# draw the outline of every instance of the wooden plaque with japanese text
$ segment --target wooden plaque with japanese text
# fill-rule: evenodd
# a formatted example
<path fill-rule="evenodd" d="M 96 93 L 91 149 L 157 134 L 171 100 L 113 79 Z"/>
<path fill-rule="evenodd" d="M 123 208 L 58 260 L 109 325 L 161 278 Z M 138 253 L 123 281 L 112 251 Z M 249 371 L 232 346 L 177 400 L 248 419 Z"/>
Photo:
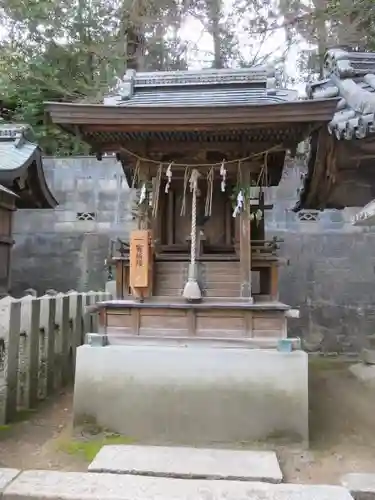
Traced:
<path fill-rule="evenodd" d="M 136 230 L 131 233 L 130 246 L 130 286 L 134 288 L 148 288 L 150 285 L 150 268 L 151 264 L 150 259 L 151 259 L 150 244 L 150 231 L 146 230 Z"/>

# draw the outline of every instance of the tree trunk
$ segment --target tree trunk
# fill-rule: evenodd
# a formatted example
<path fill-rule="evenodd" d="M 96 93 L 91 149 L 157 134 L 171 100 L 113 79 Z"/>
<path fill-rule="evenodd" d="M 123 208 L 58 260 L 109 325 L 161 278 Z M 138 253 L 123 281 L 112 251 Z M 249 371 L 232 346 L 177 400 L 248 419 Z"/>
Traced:
<path fill-rule="evenodd" d="M 222 11 L 221 7 L 221 0 L 208 0 L 207 9 L 208 16 L 209 20 L 209 27 L 210 33 L 213 39 L 214 55 L 213 68 L 220 69 L 224 67 L 223 54 L 222 55 L 221 36 L 220 23 Z"/>

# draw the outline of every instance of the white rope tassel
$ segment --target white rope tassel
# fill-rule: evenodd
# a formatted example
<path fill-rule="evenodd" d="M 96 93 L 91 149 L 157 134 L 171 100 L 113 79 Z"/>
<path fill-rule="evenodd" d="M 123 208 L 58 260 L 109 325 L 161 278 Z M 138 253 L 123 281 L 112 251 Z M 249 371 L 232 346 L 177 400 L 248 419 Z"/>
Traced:
<path fill-rule="evenodd" d="M 221 192 L 225 192 L 226 188 L 226 181 L 227 171 L 225 167 L 225 162 L 223 159 L 223 161 L 220 168 L 220 175 L 222 179 L 221 182 Z"/>
<path fill-rule="evenodd" d="M 166 194 L 169 192 L 170 184 L 171 186 L 172 172 L 172 163 L 170 163 L 166 171 L 167 182 L 165 186 L 165 192 Z"/>
<path fill-rule="evenodd" d="M 201 300 L 202 296 L 200 288 L 197 279 L 197 273 L 195 268 L 196 254 L 196 227 L 197 205 L 197 193 L 199 172 L 195 169 L 193 169 L 190 179 L 190 189 L 192 193 L 192 205 L 191 238 L 191 259 L 189 269 L 188 280 L 184 288 L 183 297 L 190 301 L 194 301 Z"/>

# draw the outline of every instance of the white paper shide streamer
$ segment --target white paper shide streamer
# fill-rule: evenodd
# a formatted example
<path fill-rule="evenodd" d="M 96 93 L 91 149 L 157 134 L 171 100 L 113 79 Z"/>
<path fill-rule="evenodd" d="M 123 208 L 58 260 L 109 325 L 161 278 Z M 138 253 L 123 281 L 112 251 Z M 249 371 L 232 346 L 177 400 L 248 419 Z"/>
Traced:
<path fill-rule="evenodd" d="M 147 192 L 146 191 L 146 183 L 143 183 L 140 193 L 139 201 L 139 205 L 140 205 L 145 201 Z"/>
<path fill-rule="evenodd" d="M 238 192 L 236 203 L 236 207 L 235 207 L 232 215 L 234 218 L 239 214 L 242 209 L 243 211 L 244 203 L 244 196 L 242 190 Z"/>
<path fill-rule="evenodd" d="M 165 192 L 166 194 L 169 192 L 170 184 L 171 186 L 172 172 L 172 162 L 168 167 L 166 172 L 167 182 L 165 188 Z"/>
<path fill-rule="evenodd" d="M 226 186 L 226 181 L 227 171 L 225 167 L 225 162 L 223 161 L 220 168 L 221 183 L 221 192 L 225 192 Z"/>

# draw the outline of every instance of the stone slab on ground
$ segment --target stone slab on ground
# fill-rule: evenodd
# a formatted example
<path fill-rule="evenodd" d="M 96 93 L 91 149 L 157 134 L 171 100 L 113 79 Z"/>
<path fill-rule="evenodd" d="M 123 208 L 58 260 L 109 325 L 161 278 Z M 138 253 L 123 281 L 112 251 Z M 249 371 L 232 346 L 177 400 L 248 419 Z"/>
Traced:
<path fill-rule="evenodd" d="M 101 474 L 47 471 L 25 471 L 16 478 L 5 490 L 3 500 L 143 500 L 153 500 L 157 499 L 170 500 L 239 500 L 304 500 L 352 500 L 351 496 L 345 488 L 338 486 L 295 485 L 289 484 L 274 484 L 255 482 L 206 480 L 162 478 L 128 475 Z"/>
<path fill-rule="evenodd" d="M 280 483 L 283 478 L 277 457 L 275 452 L 269 451 L 228 450 L 154 446 L 107 445 L 102 448 L 87 469 L 91 472 L 104 472 L 120 474 L 133 474 L 180 478 L 193 478 L 263 481 L 274 483 Z"/>
<path fill-rule="evenodd" d="M 360 381 L 372 387 L 375 386 L 375 365 L 362 363 L 357 363 L 350 366 L 349 369 L 352 374 Z"/>
<path fill-rule="evenodd" d="M 0 468 L 0 499 L 2 493 L 5 489 L 8 484 L 20 473 L 20 471 L 16 469 L 6 468 Z"/>
<path fill-rule="evenodd" d="M 341 483 L 344 487 L 348 489 L 355 500 L 375 500 L 375 473 L 352 473 L 344 475 L 341 479 Z"/>

